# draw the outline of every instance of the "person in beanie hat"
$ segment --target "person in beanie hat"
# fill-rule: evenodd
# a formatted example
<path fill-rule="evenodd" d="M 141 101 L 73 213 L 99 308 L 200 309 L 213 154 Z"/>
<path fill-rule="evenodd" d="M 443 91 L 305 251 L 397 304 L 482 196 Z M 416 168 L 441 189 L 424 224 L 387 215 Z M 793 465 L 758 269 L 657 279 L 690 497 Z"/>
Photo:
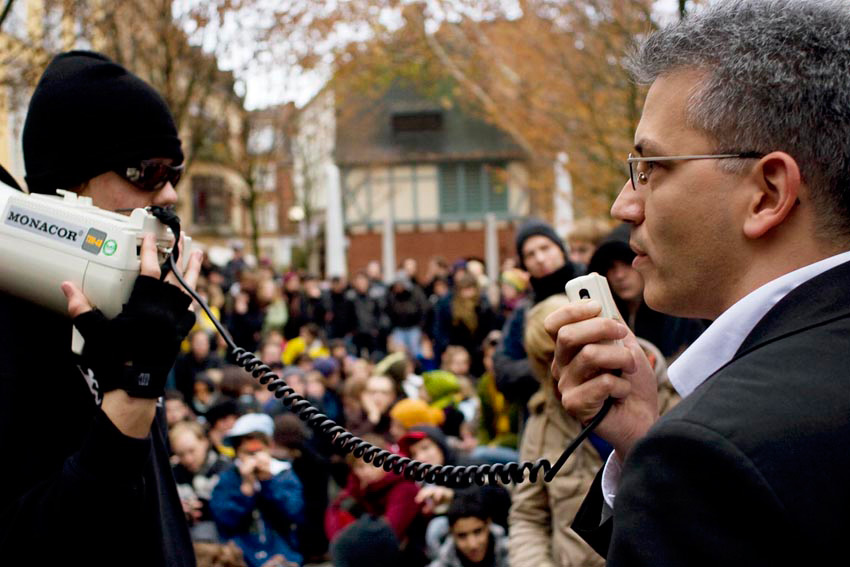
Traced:
<path fill-rule="evenodd" d="M 530 265 L 533 257 L 537 251 L 525 246 L 531 238 L 538 237 L 549 241 L 548 245 L 551 245 L 558 249 L 565 258 L 567 254 L 566 249 L 561 239 L 550 225 L 539 219 L 532 219 L 524 223 L 518 230 L 515 240 L 519 267 L 524 270 L 530 272 L 533 277 L 546 275 L 539 270 L 535 270 L 535 265 Z M 553 272 L 558 266 L 543 268 Z M 539 240 L 540 244 L 546 244 Z"/>
<path fill-rule="evenodd" d="M 149 84 L 101 54 L 84 51 L 73 51 L 57 56 L 49 65 L 40 80 L 31 99 L 23 130 L 23 151 L 29 192 L 52 194 L 58 189 L 75 189 L 104 173 L 111 172 L 136 184 L 145 185 L 147 191 L 153 190 L 158 182 L 167 180 L 176 185 L 184 157 L 174 120 L 164 100 Z M 145 161 L 154 161 L 159 165 L 144 166 Z"/>
<path fill-rule="evenodd" d="M 122 312 L 111 321 L 91 305 L 81 290 L 69 281 L 62 284 L 71 318 L 0 292 L 0 398 L 0 436 L 5 454 L 17 457 L 0 489 L 0 554 L 9 565 L 55 565 L 69 562 L 97 566 L 195 565 L 188 527 L 170 468 L 163 409 L 157 403 L 182 342 L 195 321 L 190 297 L 179 288 L 173 274 L 161 282 L 154 235 L 146 235 L 140 246 L 140 273 Z M 174 205 L 183 157 L 174 121 L 163 99 L 143 81 L 99 53 L 77 51 L 60 54 L 50 62 L 34 91 L 23 133 L 26 176 L 31 192 L 51 194 L 60 187 L 90 197 L 96 207 L 119 212 L 137 207 Z M 183 279 L 194 288 L 202 258 L 198 252 L 190 257 Z M 71 352 L 72 323 L 86 340 L 81 356 Z M 32 452 L 32 439 L 47 440 Z M 33 420 L 33 400 L 37 400 L 38 418 Z M 29 423 L 26 433 L 21 433 L 20 423 Z"/>
<path fill-rule="evenodd" d="M 529 277 L 527 273 L 517 267 L 501 272 L 499 281 L 502 298 L 503 310 L 509 314 L 513 311 L 524 297 L 529 285 Z"/>
<path fill-rule="evenodd" d="M 527 298 L 517 305 L 503 327 L 503 340 L 494 354 L 494 374 L 496 386 L 506 399 L 524 408 L 539 386 L 530 366 L 523 343 L 526 313 L 534 305 L 555 294 L 564 293 L 564 286 L 569 280 L 582 274 L 581 270 L 568 259 L 566 247 L 553 228 L 541 220 L 534 219 L 525 223 L 518 230 L 515 238 L 519 267 L 528 272 L 531 290 Z"/>

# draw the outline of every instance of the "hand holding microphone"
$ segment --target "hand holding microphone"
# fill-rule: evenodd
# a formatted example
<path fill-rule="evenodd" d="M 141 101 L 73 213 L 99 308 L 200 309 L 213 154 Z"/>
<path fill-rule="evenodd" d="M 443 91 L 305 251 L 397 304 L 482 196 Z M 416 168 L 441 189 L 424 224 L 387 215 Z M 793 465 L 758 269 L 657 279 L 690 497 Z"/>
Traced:
<path fill-rule="evenodd" d="M 609 396 L 614 401 L 609 413 L 596 429 L 597 433 L 613 445 L 620 458 L 625 458 L 634 443 L 643 436 L 658 417 L 656 380 L 648 360 L 633 334 L 619 316 L 605 278 L 594 273 L 571 281 L 567 285 L 567 294 L 572 302 L 549 315 L 544 322 L 545 328 L 555 342 L 555 351 L 552 366 L 552 374 L 558 385 L 562 403 L 568 413 L 583 423 L 591 421 L 601 410 Z"/>

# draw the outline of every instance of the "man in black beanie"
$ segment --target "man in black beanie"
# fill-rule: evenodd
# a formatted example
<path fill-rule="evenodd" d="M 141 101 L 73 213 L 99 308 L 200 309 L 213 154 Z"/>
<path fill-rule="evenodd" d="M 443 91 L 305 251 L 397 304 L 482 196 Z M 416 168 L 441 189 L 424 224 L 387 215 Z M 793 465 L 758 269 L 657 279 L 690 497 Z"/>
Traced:
<path fill-rule="evenodd" d="M 136 198 L 134 202 L 152 201 L 144 204 L 175 204 L 176 197 L 174 190 L 184 158 L 175 123 L 166 103 L 154 89 L 138 77 L 102 55 L 93 52 L 73 51 L 58 56 L 50 63 L 33 93 L 23 131 L 23 149 L 28 189 L 34 193 L 54 194 L 56 189 L 75 189 L 106 174 L 109 179 L 116 175 L 130 181 L 136 188 L 148 181 L 143 191 L 149 192 L 154 189 L 152 176 L 156 170 L 160 182 L 166 179 L 171 182 L 170 192 L 162 185 L 151 199 Z M 174 168 L 158 171 L 152 166 L 147 169 L 141 166 L 146 160 L 164 164 Z M 111 190 L 123 193 L 122 188 L 115 184 Z"/>
<path fill-rule="evenodd" d="M 190 298 L 169 278 L 161 282 L 155 240 L 148 234 L 141 245 L 140 274 L 122 312 L 111 321 L 91 306 L 79 288 L 67 281 L 62 286 L 71 319 L 0 291 L 0 441 L 7 463 L 0 489 L 0 557 L 10 565 L 51 565 L 77 563 L 88 565 L 191 566 L 195 564 L 189 533 L 168 463 L 164 412 L 158 401 L 181 342 L 194 322 Z M 176 127 L 164 100 L 145 82 L 100 54 L 79 51 L 60 54 L 48 66 L 33 94 L 22 137 L 29 191 L 50 194 L 61 187 L 91 197 L 96 207 L 122 212 L 152 205 L 174 205 L 183 159 Z M 70 351 L 72 323 L 86 339 L 82 357 Z M 201 255 L 191 255 L 184 277 L 191 286 L 197 280 Z"/>
<path fill-rule="evenodd" d="M 581 274 L 578 268 L 568 260 L 567 251 L 562 241 L 550 225 L 538 219 L 532 219 L 522 225 L 516 233 L 516 245 L 519 267 L 529 273 L 532 292 L 528 298 L 516 308 L 504 326 L 502 341 L 494 355 L 494 371 L 497 388 L 510 400 L 520 404 L 524 409 L 531 396 L 541 387 L 531 369 L 523 343 L 526 312 L 534 305 L 557 293 L 564 293 L 564 285 L 571 279 Z"/>

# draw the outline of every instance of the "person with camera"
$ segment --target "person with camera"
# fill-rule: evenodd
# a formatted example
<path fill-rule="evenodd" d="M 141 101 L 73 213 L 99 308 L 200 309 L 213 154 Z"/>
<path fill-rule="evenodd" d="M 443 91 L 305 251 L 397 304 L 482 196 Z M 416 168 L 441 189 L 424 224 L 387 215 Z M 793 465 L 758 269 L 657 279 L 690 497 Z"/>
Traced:
<path fill-rule="evenodd" d="M 276 459 L 271 456 L 271 443 L 274 430 L 274 421 L 267 414 L 251 413 L 240 417 L 226 436 L 226 441 L 233 446 L 236 453 L 235 465 L 221 474 L 210 501 L 210 508 L 222 538 L 236 543 L 243 552 L 248 567 L 262 567 L 270 565 L 301 564 L 302 559 L 294 526 L 303 526 L 305 510 L 303 487 L 290 462 Z"/>
<path fill-rule="evenodd" d="M 845 555 L 843 543 L 850 526 L 843 504 L 850 501 L 850 489 L 843 480 L 850 467 L 850 375 L 846 359 L 850 334 L 850 192 L 850 5 L 841 0 L 726 0 L 647 37 L 629 63 L 637 80 L 650 85 L 628 162 L 631 174 L 612 206 L 612 215 L 632 225 L 633 266 L 644 276 L 644 299 L 651 308 L 671 315 L 713 320 L 710 326 L 669 368 L 669 378 L 684 400 L 659 419 L 655 383 L 646 358 L 623 322 L 598 317 L 600 305 L 592 300 L 564 306 L 544 322 L 555 344 L 553 370 L 566 410 L 583 423 L 589 422 L 610 396 L 615 402 L 596 431 L 615 447 L 572 526 L 615 566 L 669 565 L 779 566 L 828 564 Z M 620 338 L 625 345 L 599 343 Z"/>
<path fill-rule="evenodd" d="M 163 409 L 158 401 L 182 341 L 195 321 L 190 296 L 181 290 L 172 274 L 162 281 L 154 235 L 146 235 L 140 246 L 140 273 L 120 315 L 108 320 L 72 282 L 62 284 L 71 318 L 0 292 L 0 434 L 4 454 L 13 457 L 4 468 L 4 482 L 0 483 L 0 556 L 14 565 L 52 565 L 77 561 L 87 565 L 190 566 L 195 564 L 189 534 L 169 465 Z M 27 184 L 31 193 L 53 194 L 56 189 L 67 189 L 92 198 L 93 205 L 117 213 L 151 205 L 173 206 L 184 157 L 174 121 L 162 97 L 145 82 L 99 53 L 76 51 L 59 55 L 51 61 L 34 91 L 22 135 Z M 183 276 L 194 287 L 200 267 L 201 255 L 193 253 Z M 81 357 L 71 351 L 72 324 L 86 341 Z"/>

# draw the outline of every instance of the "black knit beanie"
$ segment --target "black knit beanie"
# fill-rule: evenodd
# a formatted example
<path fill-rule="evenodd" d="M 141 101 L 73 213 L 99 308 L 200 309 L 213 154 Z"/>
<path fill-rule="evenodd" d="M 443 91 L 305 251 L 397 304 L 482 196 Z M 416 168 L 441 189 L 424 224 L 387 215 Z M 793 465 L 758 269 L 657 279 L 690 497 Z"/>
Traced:
<path fill-rule="evenodd" d="M 48 66 L 37 85 L 31 100 L 23 131 L 23 153 L 26 170 L 26 180 L 31 192 L 52 194 L 57 188 L 70 189 L 105 172 L 137 165 L 141 160 L 155 158 L 171 158 L 174 165 L 182 163 L 184 157 L 174 120 L 163 98 L 146 82 L 101 54 L 85 51 L 72 51 L 56 56 Z"/>
<path fill-rule="evenodd" d="M 516 233 L 516 245 L 519 267 L 525 270 L 526 268 L 524 264 L 522 249 L 525 242 L 528 238 L 537 235 L 543 236 L 549 239 L 559 247 L 563 253 L 566 261 L 567 257 L 567 252 L 562 240 L 551 226 L 543 221 L 538 219 L 532 219 L 523 224 Z"/>

